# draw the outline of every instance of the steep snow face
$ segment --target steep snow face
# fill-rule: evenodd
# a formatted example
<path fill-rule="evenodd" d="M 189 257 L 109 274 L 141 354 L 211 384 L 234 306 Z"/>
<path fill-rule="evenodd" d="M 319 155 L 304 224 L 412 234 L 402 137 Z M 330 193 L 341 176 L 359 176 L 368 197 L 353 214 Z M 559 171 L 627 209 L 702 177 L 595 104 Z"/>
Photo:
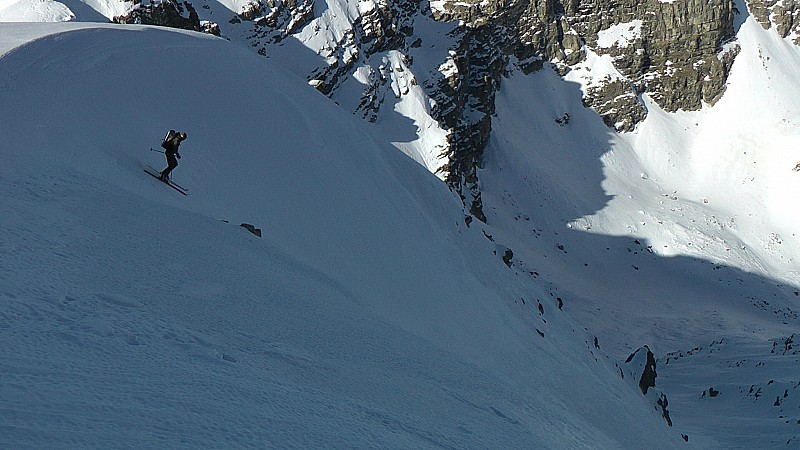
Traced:
<path fill-rule="evenodd" d="M 0 103 L 0 193 L 0 303 L 0 359 L 3 363 L 0 447 L 108 447 L 130 442 L 143 446 L 373 447 L 668 448 L 681 443 L 635 386 L 564 312 L 546 290 L 513 274 L 492 252 L 480 229 L 465 227 L 459 202 L 441 182 L 306 85 L 250 51 L 211 36 L 142 27 L 2 24 Z M 191 191 L 183 197 L 141 171 L 144 163 L 161 168 L 164 157 L 152 151 L 167 128 L 188 131 L 174 178 Z M 261 240 L 236 226 L 244 221 L 264 230 Z"/>

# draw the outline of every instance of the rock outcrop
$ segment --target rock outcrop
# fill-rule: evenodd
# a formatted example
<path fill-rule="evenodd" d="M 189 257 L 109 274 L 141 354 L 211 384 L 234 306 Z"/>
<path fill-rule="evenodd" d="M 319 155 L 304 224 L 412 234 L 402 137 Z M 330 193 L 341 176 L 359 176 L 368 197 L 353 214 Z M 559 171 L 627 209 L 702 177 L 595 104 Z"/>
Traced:
<path fill-rule="evenodd" d="M 248 38 L 259 54 L 266 55 L 268 46 L 272 44 L 278 44 L 286 37 L 298 31 L 312 19 L 314 14 L 314 0 L 268 0 L 263 3 L 252 3 L 246 9 L 229 21 L 233 24 L 251 21 L 253 22 L 251 33 Z"/>
<path fill-rule="evenodd" d="M 631 131 L 648 114 L 639 96 L 646 92 L 666 111 L 699 109 L 704 103 L 713 104 L 724 92 L 725 82 L 737 50 L 731 43 L 735 36 L 733 25 L 735 10 L 731 0 L 689 0 L 678 2 L 596 1 L 521 0 L 506 2 L 449 1 L 436 2 L 432 16 L 440 21 L 459 20 L 462 24 L 451 63 L 456 67 L 431 94 L 440 106 L 437 118 L 451 130 L 448 154 L 447 181 L 463 198 L 476 218 L 484 220 L 476 169 L 480 167 L 483 151 L 491 131 L 491 117 L 494 112 L 494 96 L 507 69 L 513 64 L 526 72 L 537 70 L 548 62 L 563 75 L 582 63 L 589 53 L 610 57 L 620 76 L 586 83 L 583 102 L 597 111 L 607 125 L 620 132 Z"/>
<path fill-rule="evenodd" d="M 638 387 L 644 396 L 652 402 L 654 409 L 658 411 L 661 416 L 669 426 L 672 426 L 672 422 L 668 408 L 668 400 L 665 394 L 656 390 L 656 380 L 657 376 L 656 367 L 656 361 L 654 355 L 646 345 L 637 350 L 626 359 L 625 364 L 626 370 L 629 374 L 628 380 L 638 380 Z"/>
<path fill-rule="evenodd" d="M 796 45 L 800 45 L 800 3 L 796 0 L 748 0 L 747 5 L 750 12 L 762 26 L 765 29 L 774 28 L 779 35 L 784 38 L 791 37 L 793 41 Z"/>
<path fill-rule="evenodd" d="M 197 12 L 190 2 L 180 2 L 176 0 L 168 0 L 157 3 L 152 2 L 148 3 L 135 2 L 136 6 L 129 14 L 114 17 L 112 21 L 116 23 L 154 25 L 198 31 L 219 32 L 214 26 L 214 24 L 205 24 L 201 25 Z"/>

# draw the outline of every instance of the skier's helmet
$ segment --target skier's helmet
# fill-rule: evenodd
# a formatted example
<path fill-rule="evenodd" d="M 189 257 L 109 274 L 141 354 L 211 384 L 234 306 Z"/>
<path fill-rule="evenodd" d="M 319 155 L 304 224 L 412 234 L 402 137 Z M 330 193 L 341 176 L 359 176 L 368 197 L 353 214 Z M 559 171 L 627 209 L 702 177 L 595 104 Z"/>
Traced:
<path fill-rule="evenodd" d="M 185 140 L 187 138 L 187 134 L 185 132 L 181 132 L 180 135 L 181 140 Z"/>

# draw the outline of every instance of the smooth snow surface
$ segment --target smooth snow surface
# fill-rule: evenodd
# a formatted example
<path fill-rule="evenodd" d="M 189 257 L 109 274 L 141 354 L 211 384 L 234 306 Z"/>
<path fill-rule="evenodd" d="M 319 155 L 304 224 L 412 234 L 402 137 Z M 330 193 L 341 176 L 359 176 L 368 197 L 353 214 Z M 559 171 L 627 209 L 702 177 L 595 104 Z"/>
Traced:
<path fill-rule="evenodd" d="M 76 16 L 67 6 L 60 2 L 49 0 L 2 0 L 0 3 L 0 22 L 60 22 L 73 20 Z"/>
<path fill-rule="evenodd" d="M 135 5 L 131 2 L 120 0 L 64 0 L 60 2 L 53 0 L 0 0 L 0 22 L 63 22 L 67 21 L 96 22 L 102 23 L 108 22 L 116 16 L 127 14 Z"/>
<path fill-rule="evenodd" d="M 0 448 L 96 447 L 231 448 L 243 447 L 538 448 L 672 448 L 683 443 L 614 362 L 591 344 L 591 336 L 556 307 L 556 298 L 504 266 L 478 227 L 466 228 L 459 201 L 440 181 L 390 145 L 371 137 L 366 127 L 284 70 L 232 43 L 204 35 L 143 27 L 30 24 L 0 24 L 0 73 L 0 195 L 0 394 Z M 152 151 L 168 128 L 188 131 L 174 179 L 191 190 L 185 198 L 141 171 L 144 163 L 163 167 L 163 157 Z M 238 226 L 247 222 L 263 230 L 260 239 Z"/>

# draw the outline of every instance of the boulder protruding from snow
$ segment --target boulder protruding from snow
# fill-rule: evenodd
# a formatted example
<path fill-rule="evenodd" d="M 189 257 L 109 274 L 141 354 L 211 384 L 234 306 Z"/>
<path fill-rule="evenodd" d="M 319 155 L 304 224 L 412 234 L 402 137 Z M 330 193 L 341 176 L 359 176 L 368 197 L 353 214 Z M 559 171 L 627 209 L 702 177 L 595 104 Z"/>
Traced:
<path fill-rule="evenodd" d="M 168 0 L 156 3 L 152 2 L 148 4 L 141 3 L 128 14 L 114 17 L 112 22 L 124 24 L 138 24 L 162 26 L 197 31 L 219 29 L 210 24 L 201 25 L 198 15 L 194 7 L 188 2 L 180 2 L 176 0 Z"/>
<path fill-rule="evenodd" d="M 652 401 L 654 407 L 669 426 L 672 426 L 672 421 L 669 412 L 667 408 L 668 404 L 667 396 L 656 389 L 656 360 L 652 352 L 647 345 L 638 349 L 626 359 L 625 363 L 629 376 L 624 379 L 634 380 L 638 380 L 638 387 L 641 391 L 643 395 Z"/>
<path fill-rule="evenodd" d="M 258 237 L 261 237 L 262 235 L 261 229 L 247 223 L 243 223 L 239 225 L 244 228 L 253 234 Z"/>

